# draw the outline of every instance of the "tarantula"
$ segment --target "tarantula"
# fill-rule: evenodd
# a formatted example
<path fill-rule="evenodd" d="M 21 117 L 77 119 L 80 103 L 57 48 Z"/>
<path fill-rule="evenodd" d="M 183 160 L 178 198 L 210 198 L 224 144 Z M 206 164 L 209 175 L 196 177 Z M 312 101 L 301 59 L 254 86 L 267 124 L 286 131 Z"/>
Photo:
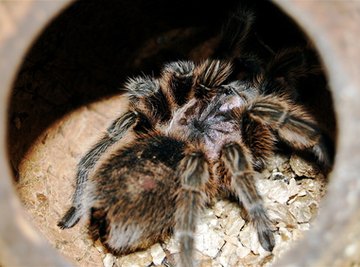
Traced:
<path fill-rule="evenodd" d="M 276 142 L 281 141 L 298 150 L 311 150 L 320 162 L 327 164 L 327 157 L 322 140 L 322 136 L 313 118 L 300 106 L 295 104 L 285 95 L 262 95 L 256 85 L 231 80 L 232 62 L 216 60 L 208 60 L 199 64 L 181 61 L 165 65 L 160 78 L 138 77 L 129 81 L 126 86 L 130 102 L 128 111 L 113 122 L 106 134 L 82 159 L 79 164 L 77 185 L 73 205 L 58 224 L 62 228 L 69 228 L 75 225 L 81 217 L 90 212 L 90 230 L 94 238 L 99 238 L 110 251 L 118 253 L 128 253 L 148 246 L 169 236 L 173 229 L 180 241 L 182 252 L 181 262 L 186 266 L 191 266 L 191 257 L 193 250 L 193 237 L 197 218 L 204 206 L 223 191 L 236 197 L 247 212 L 249 218 L 256 228 L 259 240 L 264 249 L 271 251 L 275 244 L 271 224 L 255 186 L 255 180 L 258 173 L 255 169 L 266 163 L 266 159 L 273 153 Z M 95 168 L 94 173 L 89 174 L 108 148 L 121 140 L 125 133 L 131 130 L 137 135 L 135 140 L 106 158 Z"/>
<path fill-rule="evenodd" d="M 166 64 L 158 78 L 143 76 L 130 79 L 125 85 L 126 93 L 129 101 L 128 110 L 112 123 L 105 134 L 87 153 L 79 162 L 75 192 L 72 205 L 58 224 L 60 228 L 71 228 L 83 217 L 89 217 L 89 232 L 93 239 L 99 239 L 110 252 L 124 254 L 147 248 L 154 243 L 166 239 L 174 232 L 180 243 L 180 265 L 193 267 L 194 234 L 198 217 L 204 207 L 218 196 L 233 196 L 246 212 L 247 218 L 255 227 L 261 247 L 270 252 L 275 247 L 274 229 L 255 185 L 256 178 L 280 142 L 295 150 L 309 152 L 324 166 L 330 166 L 329 154 L 324 141 L 324 136 L 313 117 L 284 90 L 267 91 L 270 85 L 274 86 L 277 77 L 268 74 L 273 73 L 271 67 L 266 72 L 260 69 L 256 74 L 240 78 L 234 61 L 213 59 L 201 62 L 179 61 Z M 113 149 L 129 131 L 135 135 L 134 140 L 119 149 Z M 280 64 L 269 64 L 274 68 Z M 112 153 L 105 153 L 111 149 Z"/>

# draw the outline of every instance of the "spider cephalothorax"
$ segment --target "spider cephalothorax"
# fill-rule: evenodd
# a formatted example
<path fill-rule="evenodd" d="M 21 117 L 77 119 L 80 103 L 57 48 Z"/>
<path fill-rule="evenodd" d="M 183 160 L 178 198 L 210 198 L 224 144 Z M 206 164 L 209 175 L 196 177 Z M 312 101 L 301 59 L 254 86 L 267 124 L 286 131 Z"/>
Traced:
<path fill-rule="evenodd" d="M 311 152 L 324 166 L 330 164 L 321 133 L 315 121 L 302 106 L 295 104 L 284 93 L 264 94 L 261 89 L 266 80 L 264 75 L 252 80 L 237 80 L 234 76 L 232 62 L 223 60 L 207 60 L 200 63 L 181 61 L 166 64 L 158 78 L 145 76 L 130 79 L 125 86 L 129 102 L 128 111 L 115 120 L 104 136 L 80 161 L 77 176 L 77 184 L 72 206 L 58 224 L 63 228 L 69 228 L 76 224 L 81 217 L 90 215 L 90 232 L 93 238 L 99 238 L 110 251 L 122 254 L 145 248 L 166 238 L 173 232 L 177 235 L 181 249 L 180 263 L 185 266 L 192 266 L 193 243 L 196 221 L 203 207 L 220 194 L 234 196 L 243 207 L 249 220 L 254 226 L 258 234 L 259 241 L 264 249 L 271 251 L 275 244 L 272 226 L 255 185 L 256 176 L 274 150 L 277 142 L 282 142 L 295 150 Z M 119 142 L 128 130 L 136 135 L 133 141 L 108 155 L 104 152 Z"/>

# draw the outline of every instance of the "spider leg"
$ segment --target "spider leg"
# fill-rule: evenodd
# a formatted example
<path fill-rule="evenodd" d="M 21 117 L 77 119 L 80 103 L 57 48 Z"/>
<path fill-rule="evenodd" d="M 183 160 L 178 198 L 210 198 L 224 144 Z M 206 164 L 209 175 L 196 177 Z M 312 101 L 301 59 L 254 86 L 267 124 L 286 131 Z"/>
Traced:
<path fill-rule="evenodd" d="M 272 58 L 261 76 L 259 88 L 262 93 L 267 94 L 275 92 L 285 92 L 290 93 L 293 99 L 297 99 L 299 96 L 299 92 L 295 89 L 297 89 L 301 80 L 308 77 L 321 74 L 321 66 L 318 61 L 316 53 L 312 49 L 304 47 L 293 47 L 295 48 L 284 49 L 275 54 Z"/>
<path fill-rule="evenodd" d="M 248 4 L 241 4 L 237 7 L 236 11 L 231 13 L 227 22 L 223 26 L 221 32 L 221 39 L 219 44 L 217 48 L 214 53 L 215 58 L 227 59 L 239 55 L 242 51 L 245 45 L 249 42 L 249 38 L 252 32 L 255 22 L 255 11 L 253 7 Z"/>
<path fill-rule="evenodd" d="M 255 77 L 262 73 L 264 64 L 260 56 L 253 52 L 256 50 L 264 51 L 263 43 L 260 43 L 254 31 L 256 20 L 255 12 L 256 13 L 255 7 L 249 3 L 242 3 L 237 7 L 236 11 L 231 13 L 228 20 L 224 25 L 222 29 L 218 46 L 214 52 L 213 58 L 230 60 L 228 59 L 233 59 L 233 76 L 235 76 L 237 80 L 248 81 L 253 81 Z"/>
<path fill-rule="evenodd" d="M 302 108 L 293 104 L 284 97 L 273 96 L 261 97 L 254 101 L 249 109 L 249 115 L 252 119 L 256 120 L 269 127 L 278 134 L 279 139 L 295 149 L 303 151 L 310 151 L 327 170 L 332 164 L 332 158 L 329 148 L 326 143 L 326 138 L 313 118 Z"/>
<path fill-rule="evenodd" d="M 133 79 L 129 79 L 125 86 L 130 102 L 130 110 L 113 121 L 106 133 L 85 155 L 80 161 L 77 167 L 76 182 L 76 189 L 73 197 L 72 206 L 58 223 L 58 226 L 63 229 L 73 227 L 79 220 L 81 216 L 85 213 L 85 209 L 83 207 L 84 192 L 88 179 L 89 175 L 93 170 L 96 164 L 101 157 L 107 150 L 110 147 L 123 138 L 124 134 L 128 131 L 130 127 L 134 125 L 133 131 L 139 133 L 147 133 L 151 127 L 151 123 L 150 120 L 151 114 L 145 114 L 140 110 L 144 109 L 144 105 L 150 104 L 146 100 L 151 100 L 151 96 L 155 94 L 159 91 L 159 86 L 158 81 L 146 76 L 144 77 L 138 77 Z M 156 114 L 159 108 L 151 108 L 152 112 Z"/>
<path fill-rule="evenodd" d="M 136 113 L 130 111 L 124 114 L 115 120 L 107 130 L 106 134 L 102 138 L 102 139 L 91 148 L 80 161 L 77 166 L 76 183 L 76 188 L 75 192 L 73 196 L 72 207 L 69 209 L 58 223 L 58 226 L 63 229 L 73 227 L 79 220 L 85 211 L 82 206 L 83 193 L 87 183 L 88 177 L 93 168 L 105 151 L 116 142 L 120 140 L 132 125 L 135 123 L 138 116 Z"/>
<path fill-rule="evenodd" d="M 188 267 L 194 266 L 193 258 L 194 244 L 194 234 L 198 215 L 203 208 L 206 200 L 206 196 L 204 192 L 205 185 L 209 180 L 209 172 L 207 163 L 203 153 L 198 151 L 190 151 L 184 158 L 181 163 L 179 170 L 180 170 L 179 175 L 181 182 L 181 187 L 178 192 L 176 202 L 176 209 L 175 218 L 176 222 L 175 227 L 175 233 L 180 243 L 180 265 Z"/>
<path fill-rule="evenodd" d="M 224 164 L 226 176 L 230 178 L 230 188 L 242 204 L 244 208 L 247 212 L 250 220 L 253 224 L 257 232 L 258 238 L 261 245 L 266 251 L 272 251 L 275 245 L 275 240 L 272 231 L 271 222 L 262 203 L 262 199 L 257 190 L 255 184 L 255 177 L 257 173 L 253 170 L 250 157 L 251 153 L 245 148 L 245 146 L 239 143 L 231 143 L 224 146 L 222 150 L 222 154 L 221 158 Z"/>
<path fill-rule="evenodd" d="M 266 165 L 269 158 L 273 155 L 275 146 L 277 139 L 275 135 L 271 129 L 265 125 L 255 120 L 251 119 L 247 116 L 243 116 L 241 130 L 243 139 L 243 143 L 250 149 L 252 156 L 252 165 L 255 170 L 258 171 L 262 170 Z"/>

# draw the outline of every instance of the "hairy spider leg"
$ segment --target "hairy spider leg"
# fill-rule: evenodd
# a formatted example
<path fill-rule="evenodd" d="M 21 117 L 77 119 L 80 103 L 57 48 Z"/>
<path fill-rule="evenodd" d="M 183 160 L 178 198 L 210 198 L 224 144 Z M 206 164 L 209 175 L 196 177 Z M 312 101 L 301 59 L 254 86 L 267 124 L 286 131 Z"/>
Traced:
<path fill-rule="evenodd" d="M 107 149 L 114 144 L 120 140 L 128 130 L 136 121 L 137 115 L 133 112 L 126 112 L 114 121 L 100 141 L 93 146 L 85 155 L 78 164 L 76 178 L 76 188 L 75 192 L 73 196 L 72 205 L 70 209 L 66 212 L 62 219 L 58 222 L 58 226 L 63 229 L 73 227 L 79 220 L 85 211 L 82 207 L 83 193 L 90 173 L 97 162 Z"/>
<path fill-rule="evenodd" d="M 152 127 L 151 123 L 148 119 L 147 114 L 143 114 L 137 107 L 142 100 L 150 98 L 159 91 L 159 85 L 157 81 L 146 76 L 128 80 L 130 81 L 124 86 L 127 91 L 129 100 L 130 100 L 129 111 L 125 113 L 113 121 L 103 137 L 82 157 L 77 167 L 76 182 L 76 187 L 72 202 L 72 206 L 65 214 L 62 219 L 58 222 L 58 226 L 63 229 L 73 227 L 79 220 L 86 211 L 83 207 L 84 191 L 88 178 L 94 167 L 103 154 L 113 145 L 124 137 L 124 136 L 133 125 L 134 127 L 134 131 L 140 133 L 147 133 Z M 159 108 L 157 107 L 152 109 L 152 112 L 157 112 Z"/>
<path fill-rule="evenodd" d="M 253 7 L 248 3 L 241 3 L 235 12 L 231 14 L 227 22 L 223 26 L 222 28 L 220 41 L 218 46 L 214 52 L 213 58 L 230 60 L 228 59 L 233 59 L 234 71 L 236 78 L 245 81 L 250 81 L 256 78 L 263 71 L 262 67 L 263 63 L 260 59 L 260 55 L 254 54 L 254 46 L 258 47 L 258 50 L 265 50 L 267 53 L 269 48 L 259 38 L 255 30 L 256 16 Z"/>
<path fill-rule="evenodd" d="M 260 92 L 264 94 L 279 93 L 285 93 L 293 99 L 297 99 L 299 95 L 298 89 L 301 79 L 314 75 L 319 75 L 321 72 L 321 66 L 318 61 L 316 53 L 311 48 L 297 47 L 280 50 L 278 53 L 274 54 L 270 61 L 262 73 L 258 78 L 260 83 L 259 86 Z"/>
<path fill-rule="evenodd" d="M 250 152 L 239 142 L 227 144 L 223 147 L 221 158 L 224 163 L 224 170 L 225 174 L 230 180 L 230 189 L 241 203 L 248 215 L 251 223 L 253 224 L 257 232 L 259 241 L 262 247 L 268 251 L 272 251 L 275 245 L 275 240 L 273 235 L 271 222 L 263 205 L 263 201 L 256 188 L 255 183 L 256 176 L 259 172 L 254 171 L 251 163 Z"/>
<path fill-rule="evenodd" d="M 209 169 L 203 152 L 197 150 L 188 152 L 181 162 L 179 170 L 179 177 L 181 182 L 181 186 L 178 192 L 176 201 L 175 224 L 175 234 L 180 243 L 180 265 L 186 267 L 194 266 L 193 258 L 194 244 L 194 234 L 196 230 L 196 225 L 199 213 L 203 210 L 206 201 L 205 188 L 206 184 L 209 180 Z"/>
<path fill-rule="evenodd" d="M 273 95 L 267 97 L 257 98 L 248 110 L 250 117 L 268 126 L 278 134 L 280 140 L 284 142 L 291 147 L 297 150 L 305 151 L 309 151 L 316 157 L 318 161 L 325 169 L 329 169 L 332 164 L 332 159 L 325 143 L 325 138 L 323 134 L 312 117 L 305 112 L 301 107 L 292 105 L 290 101 L 283 97 Z"/>
<path fill-rule="evenodd" d="M 228 59 L 242 53 L 241 49 L 246 45 L 244 44 L 249 42 L 249 36 L 251 35 L 255 21 L 255 15 L 254 10 L 244 5 L 242 5 L 237 8 L 237 11 L 231 14 L 227 22 L 223 25 L 221 33 L 221 39 L 214 56 L 217 58 L 224 58 Z"/>

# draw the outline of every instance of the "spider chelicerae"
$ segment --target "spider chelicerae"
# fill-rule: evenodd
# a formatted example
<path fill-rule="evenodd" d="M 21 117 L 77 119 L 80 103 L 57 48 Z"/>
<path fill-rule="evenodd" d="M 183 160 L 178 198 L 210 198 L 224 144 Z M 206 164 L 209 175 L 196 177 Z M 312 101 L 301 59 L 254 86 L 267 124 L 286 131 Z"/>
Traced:
<path fill-rule="evenodd" d="M 285 65 L 291 74 L 305 75 L 289 64 L 280 64 L 288 56 L 288 51 L 275 57 L 267 70 L 259 68 L 250 75 L 238 75 L 239 60 L 227 60 L 211 59 L 200 62 L 178 61 L 165 64 L 159 77 L 142 76 L 131 79 L 124 85 L 129 102 L 127 111 L 112 123 L 103 137 L 87 152 L 78 165 L 76 189 L 71 207 L 58 224 L 61 228 L 71 228 L 83 217 L 89 217 L 89 232 L 94 240 L 99 239 L 111 253 L 124 254 L 147 248 L 157 242 L 165 240 L 174 233 L 179 241 L 181 250 L 179 261 L 182 266 L 193 266 L 194 238 L 197 220 L 204 207 L 220 196 L 234 197 L 244 209 L 248 220 L 254 225 L 261 245 L 266 251 L 272 251 L 275 245 L 273 225 L 268 216 L 255 184 L 256 178 L 280 142 L 297 151 L 305 151 L 313 155 L 320 164 L 327 168 L 331 165 L 323 134 L 315 120 L 302 105 L 296 103 L 292 94 L 281 89 L 269 92 L 269 88 L 288 83 L 287 77 L 277 77 L 275 69 Z M 135 135 L 134 140 L 117 150 L 112 148 L 130 131 Z M 246 63 L 257 61 L 246 59 Z"/>

